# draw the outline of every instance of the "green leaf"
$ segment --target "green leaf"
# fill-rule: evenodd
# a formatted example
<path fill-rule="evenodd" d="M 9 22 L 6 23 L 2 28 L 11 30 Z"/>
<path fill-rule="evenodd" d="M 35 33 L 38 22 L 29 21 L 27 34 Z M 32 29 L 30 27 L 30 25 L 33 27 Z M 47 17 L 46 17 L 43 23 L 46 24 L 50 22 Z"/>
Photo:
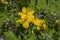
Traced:
<path fill-rule="evenodd" d="M 26 40 L 37 40 L 36 37 L 35 33 L 32 33 L 32 35 L 30 35 L 30 38 Z"/>
<path fill-rule="evenodd" d="M 17 37 L 12 33 L 14 32 L 5 32 L 4 34 L 5 38 L 7 38 L 9 40 L 18 40 Z"/>

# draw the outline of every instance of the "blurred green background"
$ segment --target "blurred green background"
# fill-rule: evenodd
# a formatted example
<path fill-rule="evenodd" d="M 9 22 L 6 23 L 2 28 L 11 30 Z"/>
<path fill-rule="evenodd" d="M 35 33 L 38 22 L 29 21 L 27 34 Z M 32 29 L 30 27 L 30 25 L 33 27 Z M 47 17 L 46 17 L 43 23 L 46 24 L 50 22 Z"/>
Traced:
<path fill-rule="evenodd" d="M 0 0 L 0 40 L 60 40 L 60 24 L 58 24 L 58 21 L 60 23 L 60 0 Z M 48 25 L 46 30 L 41 30 L 39 31 L 35 30 L 34 26 L 33 28 L 25 29 L 19 26 L 22 26 L 20 25 L 15 23 L 15 21 L 18 17 L 18 12 L 20 12 L 22 8 L 23 7 L 29 7 L 35 10 L 37 13 L 41 12 L 41 10 L 44 10 L 46 15 L 45 16 L 44 20 L 45 18 L 46 22 L 47 26 Z"/>

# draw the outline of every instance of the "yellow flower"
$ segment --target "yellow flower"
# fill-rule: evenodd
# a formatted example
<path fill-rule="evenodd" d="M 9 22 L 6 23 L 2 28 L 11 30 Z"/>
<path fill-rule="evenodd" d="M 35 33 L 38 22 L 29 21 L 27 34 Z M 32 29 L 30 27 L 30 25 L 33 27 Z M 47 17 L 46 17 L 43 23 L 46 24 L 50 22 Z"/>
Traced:
<path fill-rule="evenodd" d="M 37 30 L 41 30 L 40 26 L 37 26 Z"/>
<path fill-rule="evenodd" d="M 32 21 L 28 19 L 27 18 L 26 22 L 31 23 Z"/>
<path fill-rule="evenodd" d="M 44 19 L 37 19 L 37 18 L 32 22 L 35 24 L 37 28 L 37 30 L 41 30 L 41 28 L 39 27 L 43 26 L 44 28 L 45 29 L 46 29 L 46 25 Z"/>
<path fill-rule="evenodd" d="M 26 7 L 23 7 L 22 10 L 23 13 L 26 13 L 27 9 L 26 11 Z"/>
<path fill-rule="evenodd" d="M 37 19 L 34 19 L 33 23 L 37 26 L 41 26 L 42 22 L 41 24 L 41 20 Z"/>
<path fill-rule="evenodd" d="M 34 16 L 32 15 L 27 15 L 27 19 L 31 21 L 34 20 Z"/>
<path fill-rule="evenodd" d="M 21 17 L 21 19 L 27 19 L 27 16 L 24 14 L 22 14 Z"/>
<path fill-rule="evenodd" d="M 43 24 L 44 29 L 46 29 L 47 25 L 45 24 Z"/>
<path fill-rule="evenodd" d="M 29 23 L 33 22 L 37 27 L 36 26 L 37 30 L 41 30 L 40 26 L 41 26 L 45 27 L 43 28 L 46 29 L 46 25 L 44 19 L 40 20 L 42 19 L 35 18 L 34 14 L 34 10 L 28 9 L 30 8 L 23 7 L 22 10 L 22 12 L 19 12 L 18 15 L 19 15 L 21 19 L 20 19 L 15 22 L 18 22 L 23 25 L 23 28 L 29 28 Z"/>
<path fill-rule="evenodd" d="M 28 15 L 33 15 L 34 13 L 33 9 L 32 11 L 28 11 L 27 14 Z"/>
<path fill-rule="evenodd" d="M 23 28 L 29 28 L 29 24 L 30 23 L 27 22 L 23 23 Z"/>
<path fill-rule="evenodd" d="M 43 23 L 41 24 L 45 23 L 44 19 L 40 19 L 40 23 Z"/>
<path fill-rule="evenodd" d="M 27 15 L 23 13 L 20 12 L 18 15 L 20 15 L 21 19 L 26 19 L 27 17 Z"/>

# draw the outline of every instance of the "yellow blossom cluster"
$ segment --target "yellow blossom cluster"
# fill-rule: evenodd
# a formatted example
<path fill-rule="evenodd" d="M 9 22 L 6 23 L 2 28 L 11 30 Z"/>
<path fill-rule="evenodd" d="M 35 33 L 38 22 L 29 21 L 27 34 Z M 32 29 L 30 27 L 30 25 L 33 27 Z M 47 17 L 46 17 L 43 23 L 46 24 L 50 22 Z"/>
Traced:
<path fill-rule="evenodd" d="M 41 26 L 43 26 L 44 29 L 46 29 L 46 25 L 44 19 L 40 19 L 42 20 L 36 18 L 34 15 L 34 11 L 29 8 L 23 7 L 22 10 L 22 12 L 19 12 L 18 15 L 19 15 L 21 19 L 19 19 L 15 22 L 18 22 L 23 25 L 23 28 L 29 28 L 29 23 L 33 22 L 35 26 L 36 25 L 37 26 L 37 30 L 41 30 Z"/>
<path fill-rule="evenodd" d="M 37 30 L 41 30 L 41 28 L 47 29 L 46 28 L 47 24 L 46 26 L 44 19 L 37 19 L 37 18 L 32 22 L 37 26 Z"/>

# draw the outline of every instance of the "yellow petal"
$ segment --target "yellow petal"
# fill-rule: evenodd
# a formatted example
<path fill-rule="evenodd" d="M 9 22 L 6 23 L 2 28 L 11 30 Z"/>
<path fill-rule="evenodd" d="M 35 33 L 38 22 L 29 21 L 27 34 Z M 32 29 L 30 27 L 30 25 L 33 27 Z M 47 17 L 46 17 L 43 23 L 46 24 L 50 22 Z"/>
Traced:
<path fill-rule="evenodd" d="M 26 19 L 27 18 L 26 14 L 21 14 L 20 17 L 21 15 L 21 19 Z"/>
<path fill-rule="evenodd" d="M 41 30 L 41 29 L 38 25 L 37 30 Z"/>
<path fill-rule="evenodd" d="M 28 19 L 33 20 L 34 19 L 34 15 L 27 15 L 27 17 Z"/>
<path fill-rule="evenodd" d="M 28 11 L 27 14 L 28 15 L 33 15 L 34 13 L 33 9 L 32 11 Z"/>
<path fill-rule="evenodd" d="M 24 28 L 28 28 L 29 26 L 29 25 L 26 21 L 23 25 Z"/>
<path fill-rule="evenodd" d="M 41 21 L 37 19 L 36 18 L 33 22 L 35 25 L 40 26 L 41 26 L 41 22 L 40 24 Z"/>
<path fill-rule="evenodd" d="M 27 19 L 26 22 L 30 23 L 33 22 L 29 19 Z"/>
<path fill-rule="evenodd" d="M 18 14 L 21 18 L 22 19 L 26 19 L 27 16 L 25 16 L 27 15 L 21 12 L 18 13 Z"/>
<path fill-rule="evenodd" d="M 22 10 L 23 13 L 26 13 L 26 7 L 23 7 Z"/>
<path fill-rule="evenodd" d="M 24 20 L 20 19 L 15 22 L 18 23 L 23 24 L 24 22 Z"/>
<path fill-rule="evenodd" d="M 46 24 L 43 24 L 44 29 L 46 29 Z"/>

